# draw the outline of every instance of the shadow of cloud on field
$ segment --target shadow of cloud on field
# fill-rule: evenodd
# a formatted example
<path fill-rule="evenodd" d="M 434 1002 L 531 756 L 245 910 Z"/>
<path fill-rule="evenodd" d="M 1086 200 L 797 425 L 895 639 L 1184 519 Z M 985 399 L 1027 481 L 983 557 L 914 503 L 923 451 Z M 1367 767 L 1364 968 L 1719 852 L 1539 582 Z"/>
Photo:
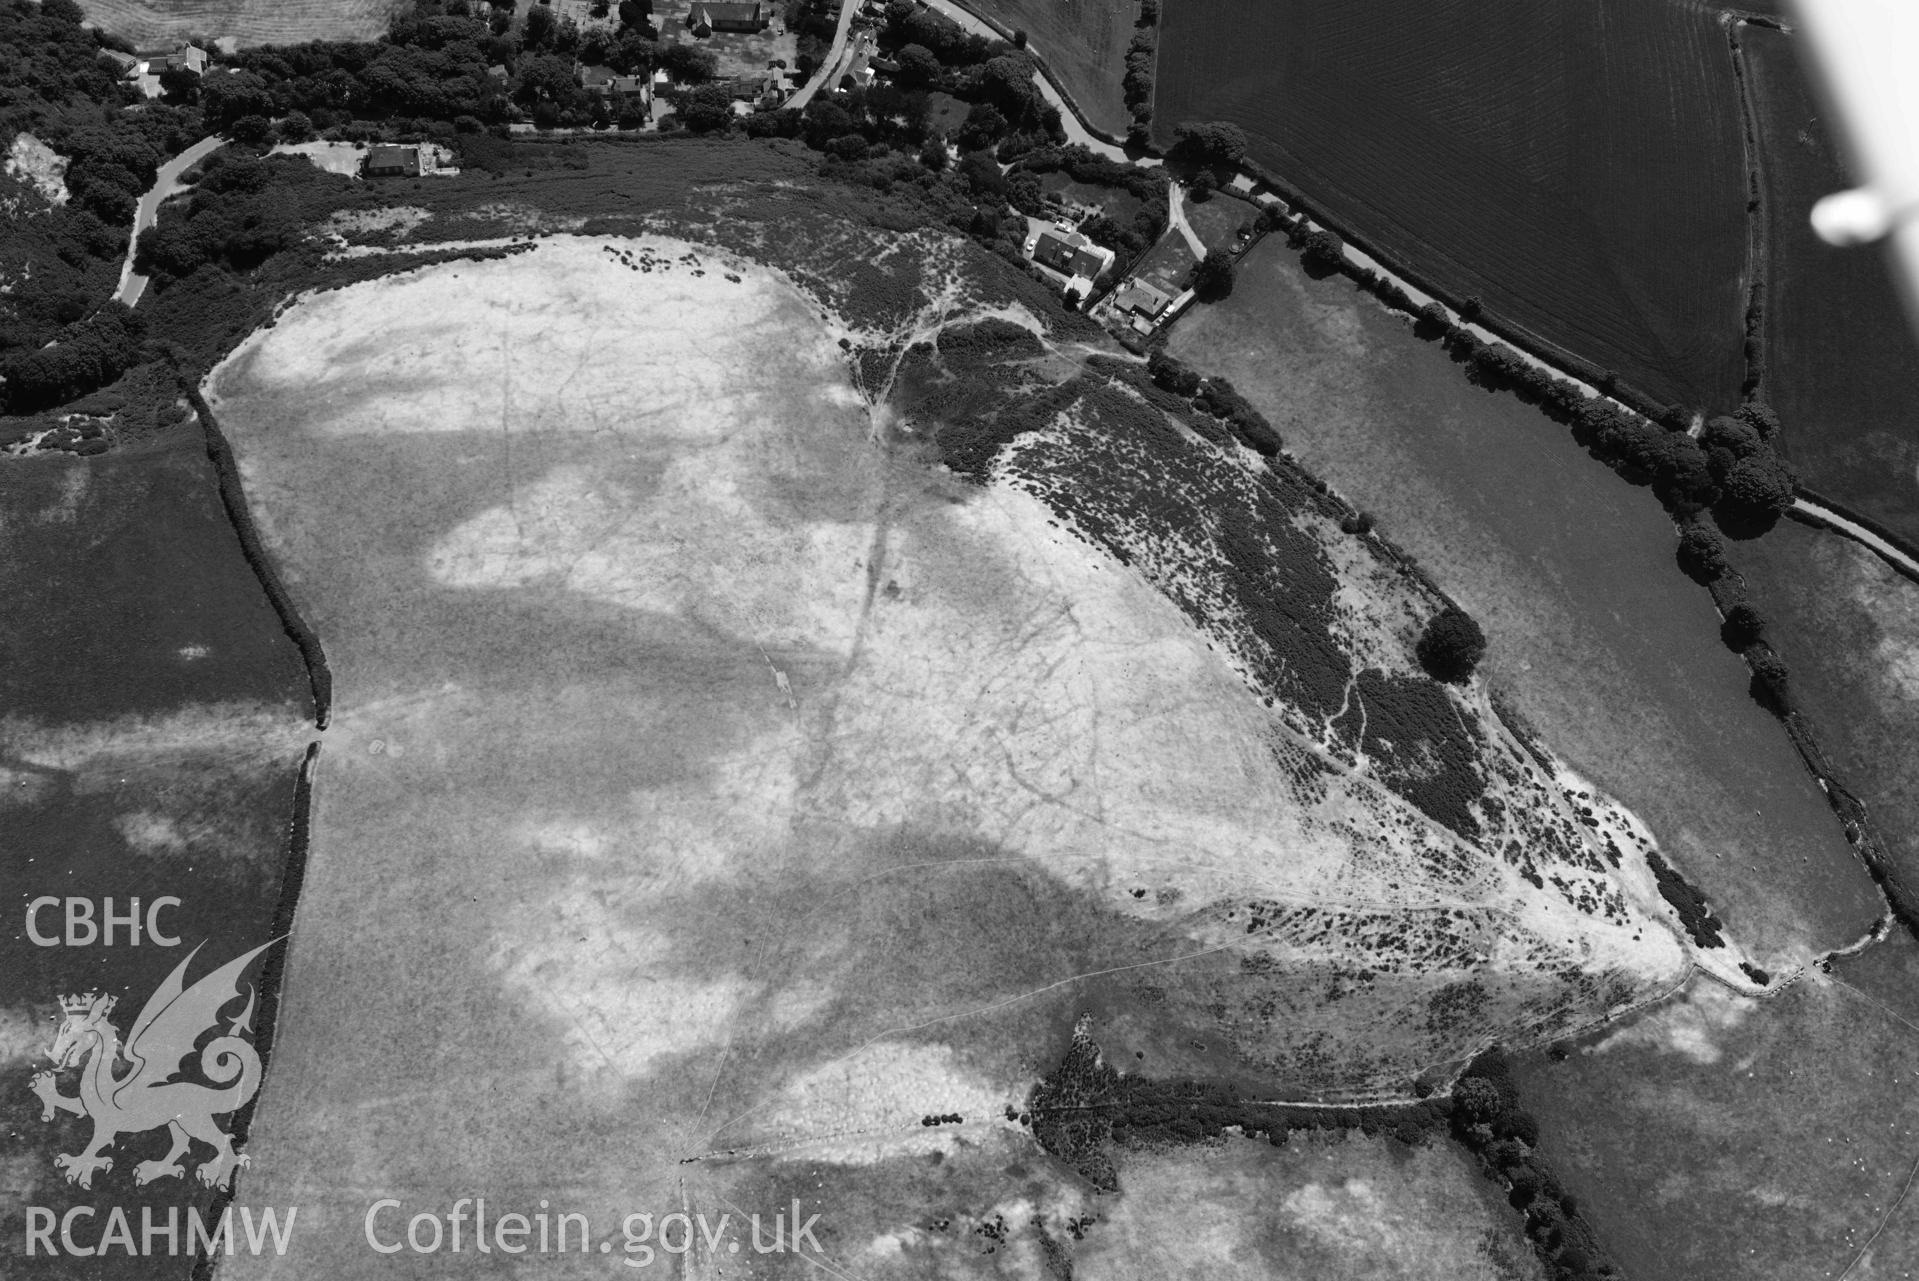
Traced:
<path fill-rule="evenodd" d="M 702 913 L 675 909 L 664 915 L 686 978 L 705 974 L 703 940 L 735 934 L 747 939 L 740 974 L 765 986 L 727 1028 L 728 1055 L 685 1054 L 660 1070 L 663 1077 L 705 1080 L 710 1104 L 689 1128 L 688 1144 L 721 1151 L 844 1135 L 849 1128 L 882 1136 L 912 1134 L 925 1114 L 943 1114 L 963 1101 L 954 1095 L 896 1093 L 883 1071 L 867 1080 L 867 1094 L 843 1099 L 844 1113 L 795 1121 L 803 1100 L 783 1093 L 797 1075 L 842 1066 L 855 1082 L 887 1056 L 949 1046 L 961 1066 L 1013 1103 L 1023 1091 L 1019 1065 L 1065 1035 L 1085 991 L 1081 978 L 1117 968 L 1173 964 L 1204 949 L 1176 927 L 1126 917 L 1046 871 L 1036 860 L 970 836 L 909 828 L 844 832 L 815 827 L 833 854 L 759 874 L 741 900 Z M 797 1026 L 773 1010 L 796 977 L 818 994 L 817 1006 Z"/>

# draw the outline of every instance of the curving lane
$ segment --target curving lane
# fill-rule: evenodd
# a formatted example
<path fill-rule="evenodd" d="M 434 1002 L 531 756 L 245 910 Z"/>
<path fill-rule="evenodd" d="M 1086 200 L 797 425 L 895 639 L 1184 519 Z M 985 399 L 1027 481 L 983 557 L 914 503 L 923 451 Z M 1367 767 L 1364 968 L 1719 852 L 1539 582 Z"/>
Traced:
<path fill-rule="evenodd" d="M 824 85 L 835 82 L 837 77 L 845 72 L 842 64 L 848 61 L 846 53 L 852 20 L 861 0 L 842 0 L 834 41 L 810 79 L 783 105 L 795 109 L 803 109 Z"/>
<path fill-rule="evenodd" d="M 139 201 L 125 259 L 114 299 L 130 308 L 135 306 L 143 294 L 149 278 L 134 271 L 134 261 L 139 235 L 154 224 L 161 204 L 181 188 L 180 177 L 190 168 L 225 143 L 225 139 L 215 135 L 200 140 L 162 165 L 157 173 L 155 184 Z"/>

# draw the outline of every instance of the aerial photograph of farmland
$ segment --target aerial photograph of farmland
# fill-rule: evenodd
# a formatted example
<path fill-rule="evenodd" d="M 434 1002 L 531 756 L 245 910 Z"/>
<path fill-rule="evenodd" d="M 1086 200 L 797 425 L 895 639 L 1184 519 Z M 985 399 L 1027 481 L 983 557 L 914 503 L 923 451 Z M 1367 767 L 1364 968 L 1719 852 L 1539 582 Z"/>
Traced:
<path fill-rule="evenodd" d="M 1908 283 L 1919 122 L 1858 108 L 1856 50 L 1919 58 L 1894 0 L 1439 0 L 0 0 L 0 1277 L 218 1281 L 406 1277 L 1109 1281 L 1885 1281 L 1919 1272 L 1919 332 Z"/>

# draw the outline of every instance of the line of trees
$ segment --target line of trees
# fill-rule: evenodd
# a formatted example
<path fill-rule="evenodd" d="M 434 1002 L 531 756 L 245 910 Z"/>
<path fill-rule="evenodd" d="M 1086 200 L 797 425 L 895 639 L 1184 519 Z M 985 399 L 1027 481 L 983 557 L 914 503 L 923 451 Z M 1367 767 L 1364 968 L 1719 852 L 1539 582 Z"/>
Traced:
<path fill-rule="evenodd" d="M 1125 58 L 1125 70 L 1122 80 L 1123 100 L 1132 118 L 1127 134 L 1127 145 L 1141 149 L 1149 146 L 1153 104 L 1159 0 L 1141 0 L 1140 10 Z"/>
<path fill-rule="evenodd" d="M 628 0 L 620 5 L 618 26 L 582 28 L 545 5 L 534 5 L 516 29 L 511 4 L 482 10 L 463 0 L 420 0 L 397 15 L 377 42 L 319 41 L 244 50 L 226 59 L 234 73 L 200 80 L 199 100 L 211 123 L 239 135 L 262 134 L 267 120 L 299 111 L 318 131 L 343 130 L 348 137 L 370 136 L 378 123 L 417 131 L 416 121 L 503 123 L 519 108 L 541 125 L 574 127 L 611 124 L 615 107 L 579 85 L 574 64 L 603 65 L 620 74 L 645 74 L 664 64 L 689 83 L 711 78 L 717 69 L 712 53 L 688 44 L 660 45 L 649 0 Z M 497 66 L 506 72 L 503 80 L 490 71 Z"/>
<path fill-rule="evenodd" d="M 1246 446 L 1267 457 L 1277 455 L 1283 447 L 1283 441 L 1270 422 L 1223 377 L 1204 377 L 1157 346 L 1148 356 L 1147 372 L 1155 386 L 1187 401 L 1192 407 L 1223 421 Z"/>
<path fill-rule="evenodd" d="M 1361 1107 L 1305 1107 L 1249 1099 L 1231 1083 L 1153 1079 L 1121 1074 L 1102 1061 L 1097 1043 L 1079 1032 L 1055 1070 L 1037 1084 L 1024 1111 L 1009 1110 L 1010 1117 L 1030 1126 L 1039 1145 L 1101 1191 L 1117 1190 L 1118 1181 L 1110 1146 L 1205 1142 L 1236 1128 L 1248 1138 L 1264 1138 L 1273 1146 L 1283 1146 L 1293 1131 L 1358 1130 L 1369 1136 L 1389 1136 L 1409 1145 L 1421 1145 L 1445 1128 L 1452 1110 L 1446 1100 L 1431 1097 L 1407 1104 Z"/>
<path fill-rule="evenodd" d="M 1677 404 L 1649 416 L 1623 407 L 1611 396 L 1619 389 L 1616 375 L 1606 371 L 1595 375 L 1601 397 L 1589 397 L 1580 387 L 1502 342 L 1483 340 L 1466 326 L 1482 317 L 1483 305 L 1473 296 L 1460 302 L 1458 325 L 1441 302 L 1418 305 L 1394 281 L 1346 260 L 1342 240 L 1329 229 L 1310 229 L 1304 218 L 1286 219 L 1289 242 L 1313 271 L 1342 270 L 1391 307 L 1411 315 L 1420 336 L 1440 340 L 1480 384 L 1510 390 L 1571 426 L 1576 440 L 1632 483 L 1648 485 L 1680 522 L 1709 509 L 1720 528 L 1743 538 L 1763 533 L 1792 505 L 1798 480 L 1778 448 L 1780 424 L 1776 413 L 1762 399 L 1750 398 L 1733 413 L 1708 418 L 1696 436 L 1692 434 L 1693 412 Z M 1243 139 L 1231 125 L 1181 125 L 1174 155 L 1187 164 L 1205 163 L 1209 157 L 1243 154 Z M 1696 578 L 1703 568 L 1690 552 L 1681 561 Z"/>
<path fill-rule="evenodd" d="M 1450 1118 L 1453 1135 L 1479 1158 L 1483 1172 L 1506 1188 L 1508 1202 L 1524 1216 L 1525 1234 L 1548 1275 L 1566 1281 L 1589 1281 L 1618 1275 L 1590 1224 L 1581 1216 L 1577 1198 L 1565 1188 L 1539 1151 L 1539 1123 L 1521 1105 L 1504 1056 L 1495 1049 L 1475 1060 L 1453 1085 Z"/>
<path fill-rule="evenodd" d="M 1750 694 L 1773 714 L 1786 718 L 1792 711 L 1789 665 L 1764 639 L 1762 620 L 1746 600 L 1745 584 L 1726 562 L 1721 531 L 1741 539 L 1765 533 L 1795 501 L 1796 475 L 1779 450 L 1780 420 L 1768 403 L 1751 396 L 1734 413 L 1711 416 L 1692 434 L 1693 414 L 1683 406 L 1670 406 L 1652 417 L 1629 410 L 1610 397 L 1618 383 L 1611 372 L 1596 375 L 1601 396 L 1594 397 L 1502 342 L 1482 340 L 1436 301 L 1418 305 L 1393 281 L 1348 262 L 1334 233 L 1309 231 L 1305 219 L 1280 218 L 1288 227 L 1289 241 L 1315 268 L 1336 264 L 1387 305 L 1413 316 L 1416 334 L 1443 342 L 1476 382 L 1514 392 L 1572 428 L 1575 439 L 1629 482 L 1650 486 L 1680 527 L 1675 559 L 1683 572 L 1710 589 L 1723 617 L 1722 639 L 1745 658 L 1751 675 Z M 1468 297 L 1459 307 L 1461 322 L 1475 321 L 1484 311 L 1478 299 Z"/>
<path fill-rule="evenodd" d="M 1750 401 L 1735 414 L 1711 417 L 1696 438 L 1687 430 L 1691 415 L 1680 406 L 1667 410 L 1661 423 L 1626 409 L 1607 397 L 1593 397 L 1503 343 L 1484 341 L 1467 328 L 1450 324 L 1436 303 L 1419 314 L 1421 327 L 1443 339 L 1455 358 L 1468 365 L 1474 378 L 1486 385 L 1510 389 L 1571 424 L 1575 439 L 1632 483 L 1648 485 L 1676 517 L 1684 518 L 1710 508 L 1720 525 L 1743 535 L 1761 532 L 1792 504 L 1796 481 L 1793 471 L 1775 447 L 1779 420 L 1764 402 Z"/>

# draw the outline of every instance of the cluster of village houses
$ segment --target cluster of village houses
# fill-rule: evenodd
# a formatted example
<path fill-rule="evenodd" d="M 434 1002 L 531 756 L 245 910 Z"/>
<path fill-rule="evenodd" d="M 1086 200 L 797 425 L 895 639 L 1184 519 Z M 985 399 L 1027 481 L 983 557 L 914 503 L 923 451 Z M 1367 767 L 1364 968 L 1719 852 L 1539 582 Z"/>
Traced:
<path fill-rule="evenodd" d="M 1101 298 L 1098 293 L 1115 268 L 1115 251 L 1096 243 L 1076 228 L 1098 210 L 1072 211 L 1061 205 L 1051 218 L 1030 218 L 1022 255 L 1076 306 L 1098 298 L 1095 314 L 1111 328 L 1145 338 L 1182 308 L 1191 292 L 1174 293 L 1134 274 Z M 673 109 L 668 94 L 674 83 L 664 68 L 647 75 L 620 74 L 605 65 L 581 64 L 575 69 L 580 84 L 623 116 L 641 115 L 650 129 Z M 682 22 L 688 34 L 698 40 L 731 34 L 757 35 L 773 24 L 773 8 L 760 0 L 713 2 L 693 3 Z M 884 20 L 883 0 L 863 0 L 855 19 L 855 38 L 836 87 L 868 85 L 897 68 L 878 54 L 870 31 Z M 104 52 L 150 97 L 161 93 L 160 75 L 172 67 L 203 75 L 211 61 L 207 50 L 185 43 L 170 53 L 140 57 L 111 50 Z M 798 90 L 797 75 L 782 59 L 773 59 L 764 72 L 725 81 L 739 113 L 778 108 Z M 376 144 L 369 149 L 363 172 L 370 177 L 411 177 L 434 171 L 435 149 L 417 145 Z M 503 65 L 488 70 L 503 87 L 509 75 Z"/>

